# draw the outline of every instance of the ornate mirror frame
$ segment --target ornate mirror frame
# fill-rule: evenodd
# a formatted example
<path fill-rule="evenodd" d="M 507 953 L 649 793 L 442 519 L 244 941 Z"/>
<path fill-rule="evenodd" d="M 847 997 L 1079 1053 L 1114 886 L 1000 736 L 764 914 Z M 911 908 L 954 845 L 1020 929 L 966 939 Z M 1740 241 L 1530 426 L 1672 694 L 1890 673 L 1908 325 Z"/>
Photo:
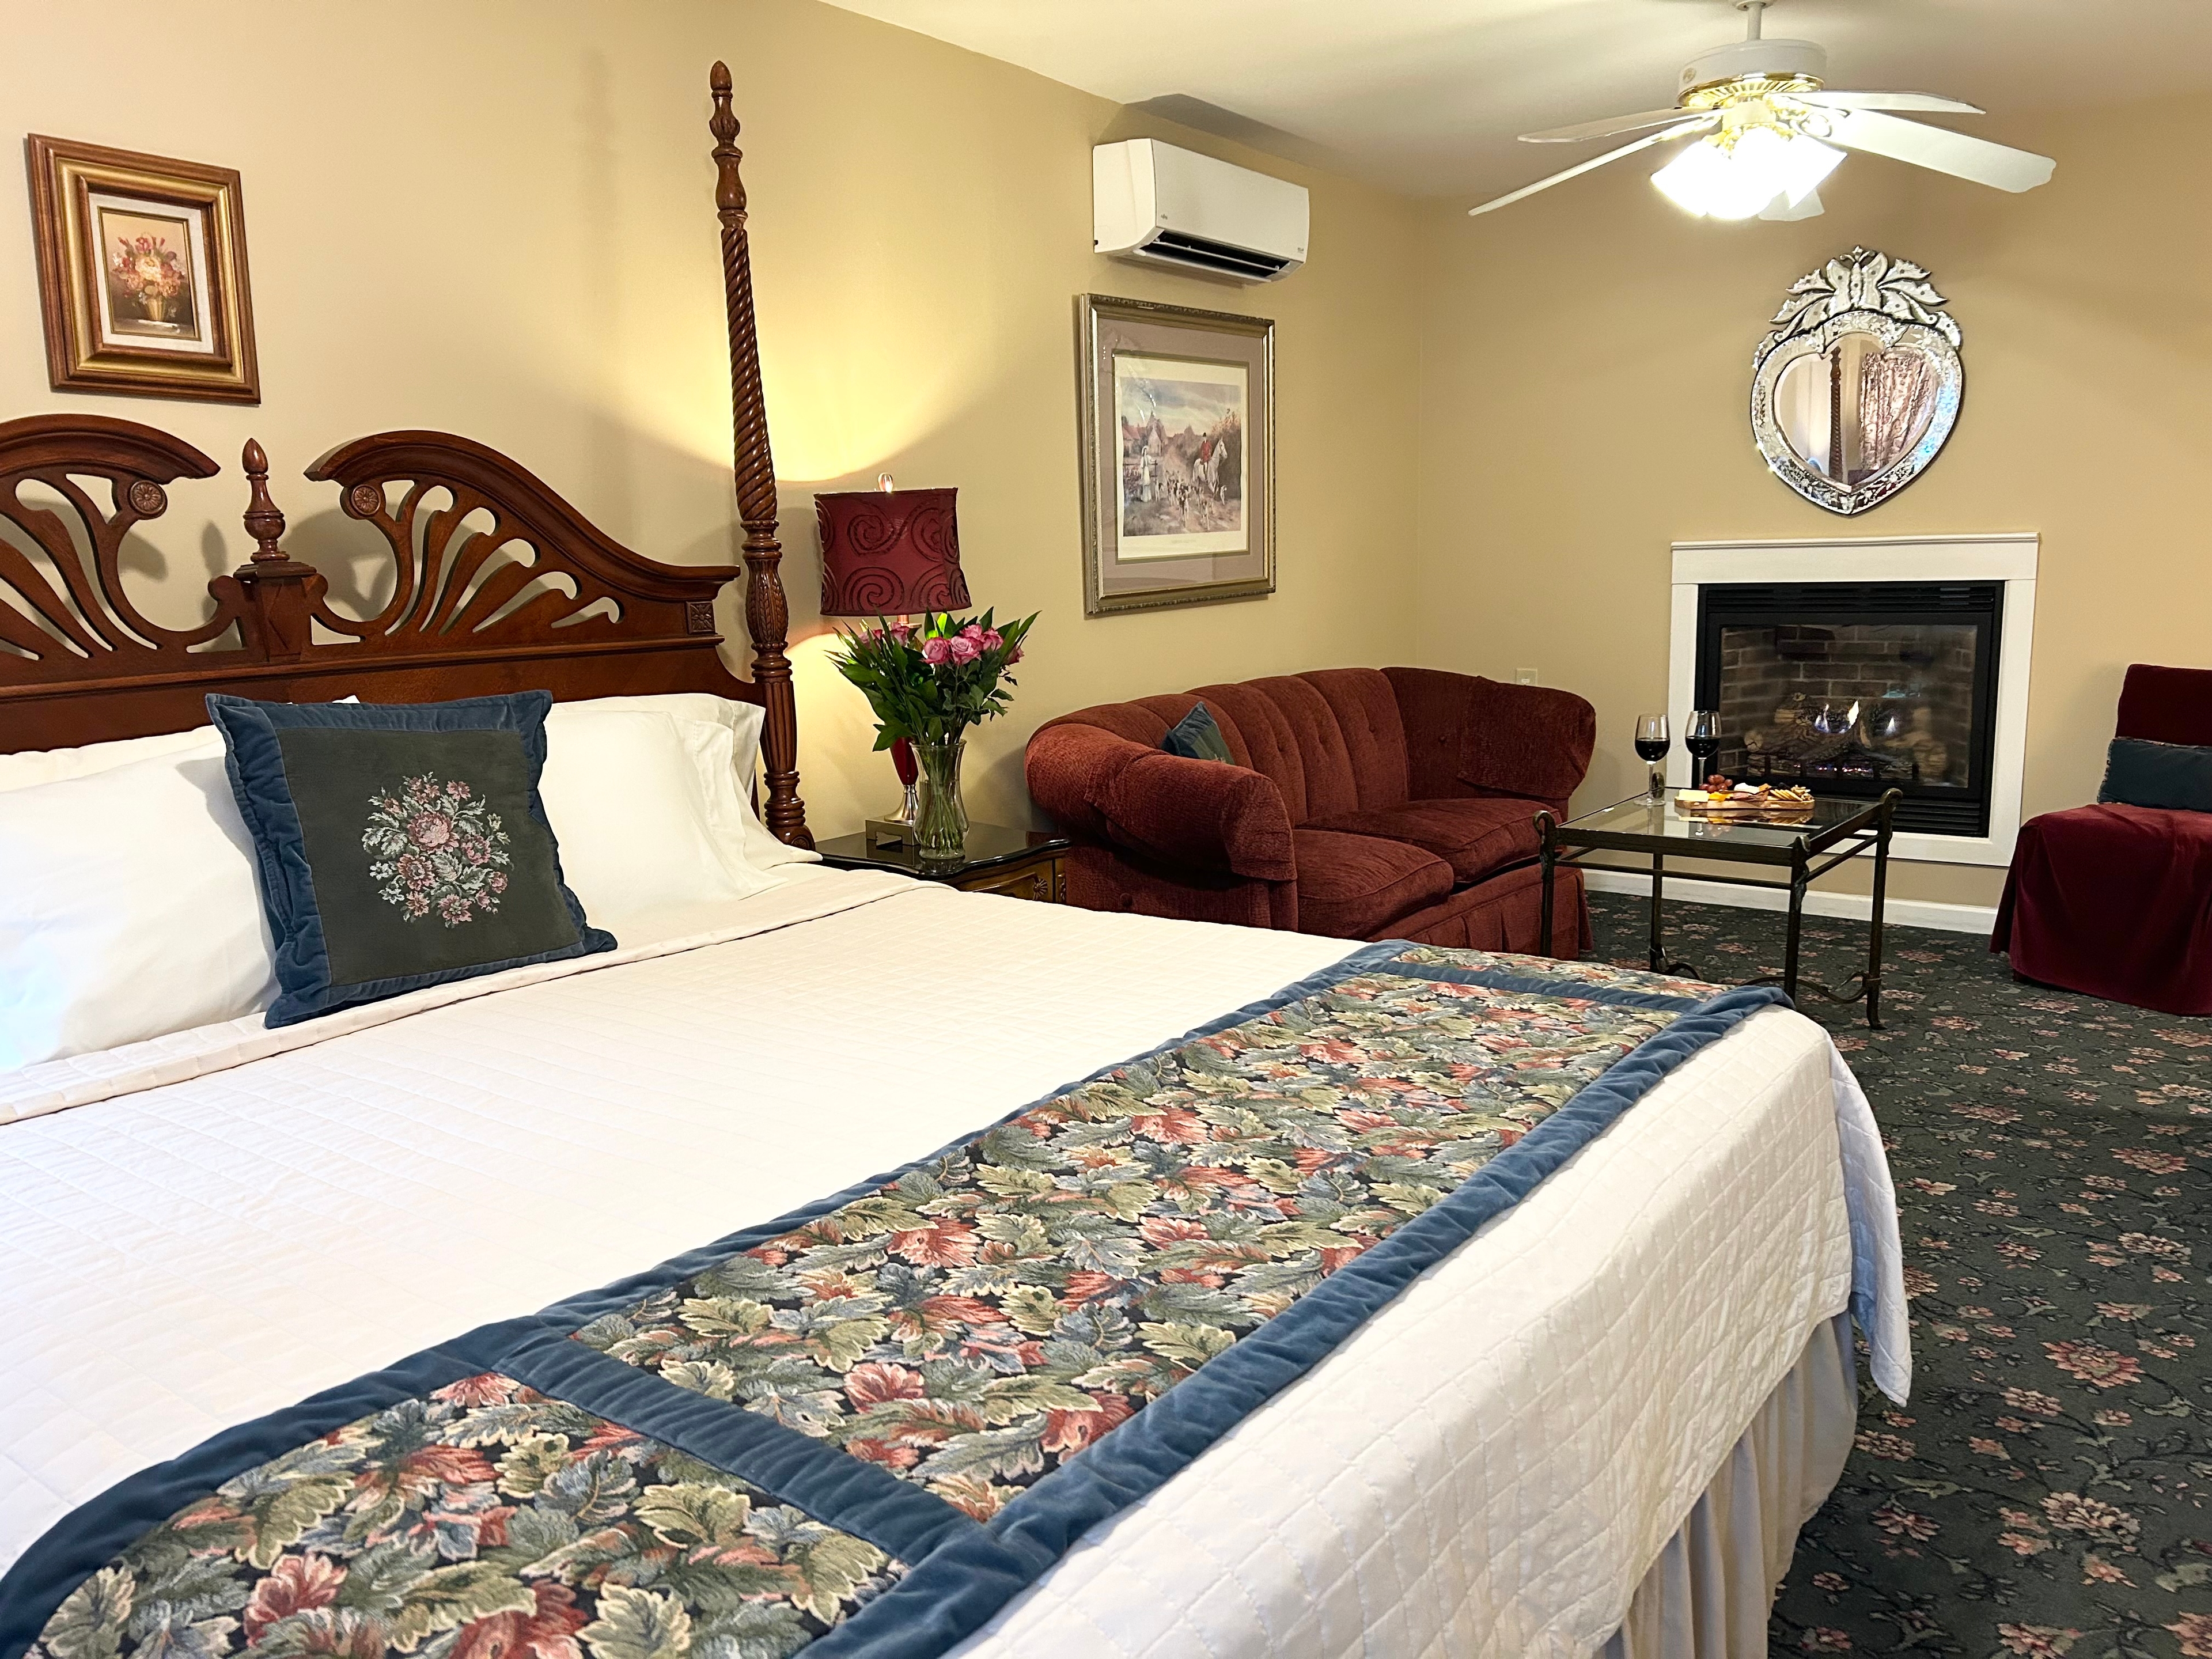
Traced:
<path fill-rule="evenodd" d="M 1754 352 L 1749 417 L 1755 442 L 1774 474 L 1807 501 L 1840 515 L 1862 514 L 1892 497 L 1926 471 L 1951 434 L 1962 403 L 1965 375 L 1960 356 L 1961 331 L 1922 266 L 1874 251 L 1857 247 L 1793 283 L 1789 297 L 1772 319 L 1774 326 Z M 1790 363 L 1824 355 L 1852 333 L 1871 335 L 1886 351 L 1909 350 L 1925 357 L 1936 379 L 1928 426 L 1909 451 L 1857 483 L 1839 483 L 1802 458 L 1785 436 L 1776 407 L 1776 390 Z"/>

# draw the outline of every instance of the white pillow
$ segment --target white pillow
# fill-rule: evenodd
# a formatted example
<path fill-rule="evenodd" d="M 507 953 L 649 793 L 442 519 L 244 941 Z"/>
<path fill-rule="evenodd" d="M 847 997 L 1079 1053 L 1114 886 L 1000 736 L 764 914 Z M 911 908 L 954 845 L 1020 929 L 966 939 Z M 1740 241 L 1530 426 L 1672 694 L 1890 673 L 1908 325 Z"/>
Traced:
<path fill-rule="evenodd" d="M 626 709 L 658 712 L 673 719 L 699 769 L 710 830 L 725 853 L 760 872 L 793 863 L 819 861 L 819 854 L 779 842 L 767 829 L 753 805 L 753 787 L 759 771 L 759 742 L 765 716 L 760 706 L 703 693 L 675 693 L 602 698 L 556 705 L 549 720 L 549 735 L 568 711 Z M 726 747 L 715 742 L 716 731 L 728 734 Z"/>
<path fill-rule="evenodd" d="M 0 793 L 59 780 L 92 775 L 154 757 L 204 750 L 222 754 L 222 738 L 211 724 L 179 732 L 108 741 L 77 747 L 0 754 Z M 345 703 L 358 702 L 358 697 L 351 695 L 336 701 Z"/>
<path fill-rule="evenodd" d="M 91 775 L 155 757 L 201 750 L 222 754 L 223 744 L 215 727 L 210 724 L 186 732 L 100 743 L 79 747 L 0 754 L 0 793 L 58 781 Z"/>
<path fill-rule="evenodd" d="M 673 693 L 596 699 L 555 705 L 551 718 L 557 723 L 568 709 L 628 709 L 661 713 L 674 720 L 699 769 L 710 832 L 725 855 L 762 872 L 793 863 L 818 861 L 818 854 L 779 842 L 766 828 L 753 805 L 753 787 L 759 770 L 759 741 L 765 714 L 758 705 L 702 693 Z M 106 742 L 76 748 L 0 755 L 0 792 L 67 778 L 90 775 L 155 756 L 202 750 L 222 753 L 221 738 L 211 725 L 184 732 Z M 715 744 L 711 734 L 716 729 L 729 734 L 728 747 Z"/>
<path fill-rule="evenodd" d="M 562 875 L 593 924 L 623 937 L 623 927 L 650 912 L 737 901 L 773 884 L 739 860 L 723 856 L 709 823 L 700 766 L 674 719 L 659 712 L 584 704 L 556 705 L 546 720 L 547 755 L 538 793 L 558 844 Z M 727 754 L 727 732 L 714 727 Z"/>
<path fill-rule="evenodd" d="M 234 803 L 219 740 L 211 750 L 157 756 L 81 776 L 6 788 L 0 797 L 0 1071 L 240 1018 L 267 1006 L 276 994 L 271 941 L 257 887 L 252 848 Z"/>

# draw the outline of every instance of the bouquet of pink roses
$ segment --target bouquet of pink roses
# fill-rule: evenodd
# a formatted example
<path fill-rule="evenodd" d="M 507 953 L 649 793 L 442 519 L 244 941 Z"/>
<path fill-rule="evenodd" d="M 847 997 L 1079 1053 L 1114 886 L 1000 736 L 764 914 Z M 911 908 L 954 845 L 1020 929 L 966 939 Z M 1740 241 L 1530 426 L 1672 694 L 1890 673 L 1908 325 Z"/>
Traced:
<path fill-rule="evenodd" d="M 980 617 L 962 618 L 949 613 L 927 613 L 918 624 L 880 619 L 868 629 L 841 630 L 842 652 L 831 658 L 842 674 L 863 692 L 879 723 L 876 750 L 888 749 L 900 740 L 939 744 L 959 738 L 968 726 L 1004 712 L 1016 683 L 1008 670 L 1023 658 L 1022 645 L 1037 616 L 998 626 L 988 609 Z"/>

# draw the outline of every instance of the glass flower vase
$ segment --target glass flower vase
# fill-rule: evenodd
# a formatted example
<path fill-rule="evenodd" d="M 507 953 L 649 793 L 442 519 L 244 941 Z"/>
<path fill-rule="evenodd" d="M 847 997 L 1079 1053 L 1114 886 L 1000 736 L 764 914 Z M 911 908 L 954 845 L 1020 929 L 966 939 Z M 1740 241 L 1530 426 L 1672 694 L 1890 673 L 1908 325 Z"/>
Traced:
<path fill-rule="evenodd" d="M 964 735 L 939 739 L 917 739 L 913 745 L 919 765 L 918 805 L 914 829 L 917 853 L 924 861 L 956 861 L 963 856 L 968 819 L 962 797 L 961 775 Z"/>

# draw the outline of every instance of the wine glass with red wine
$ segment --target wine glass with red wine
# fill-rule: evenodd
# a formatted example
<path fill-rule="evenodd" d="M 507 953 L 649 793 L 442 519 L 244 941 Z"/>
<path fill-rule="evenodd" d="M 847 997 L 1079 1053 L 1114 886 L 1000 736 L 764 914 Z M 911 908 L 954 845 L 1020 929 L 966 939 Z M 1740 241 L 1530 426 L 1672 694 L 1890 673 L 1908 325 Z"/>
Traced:
<path fill-rule="evenodd" d="M 1663 761 L 1670 747 L 1668 717 L 1663 713 L 1641 714 L 1638 718 L 1634 741 L 1635 752 L 1649 765 L 1648 791 L 1650 799 L 1656 800 L 1663 798 L 1665 792 Z"/>
<path fill-rule="evenodd" d="M 1691 714 L 1685 733 L 1685 745 L 1693 759 L 1692 787 L 1701 786 L 1711 775 L 1712 763 L 1721 746 L 1720 720 L 1717 710 L 1697 710 Z"/>

